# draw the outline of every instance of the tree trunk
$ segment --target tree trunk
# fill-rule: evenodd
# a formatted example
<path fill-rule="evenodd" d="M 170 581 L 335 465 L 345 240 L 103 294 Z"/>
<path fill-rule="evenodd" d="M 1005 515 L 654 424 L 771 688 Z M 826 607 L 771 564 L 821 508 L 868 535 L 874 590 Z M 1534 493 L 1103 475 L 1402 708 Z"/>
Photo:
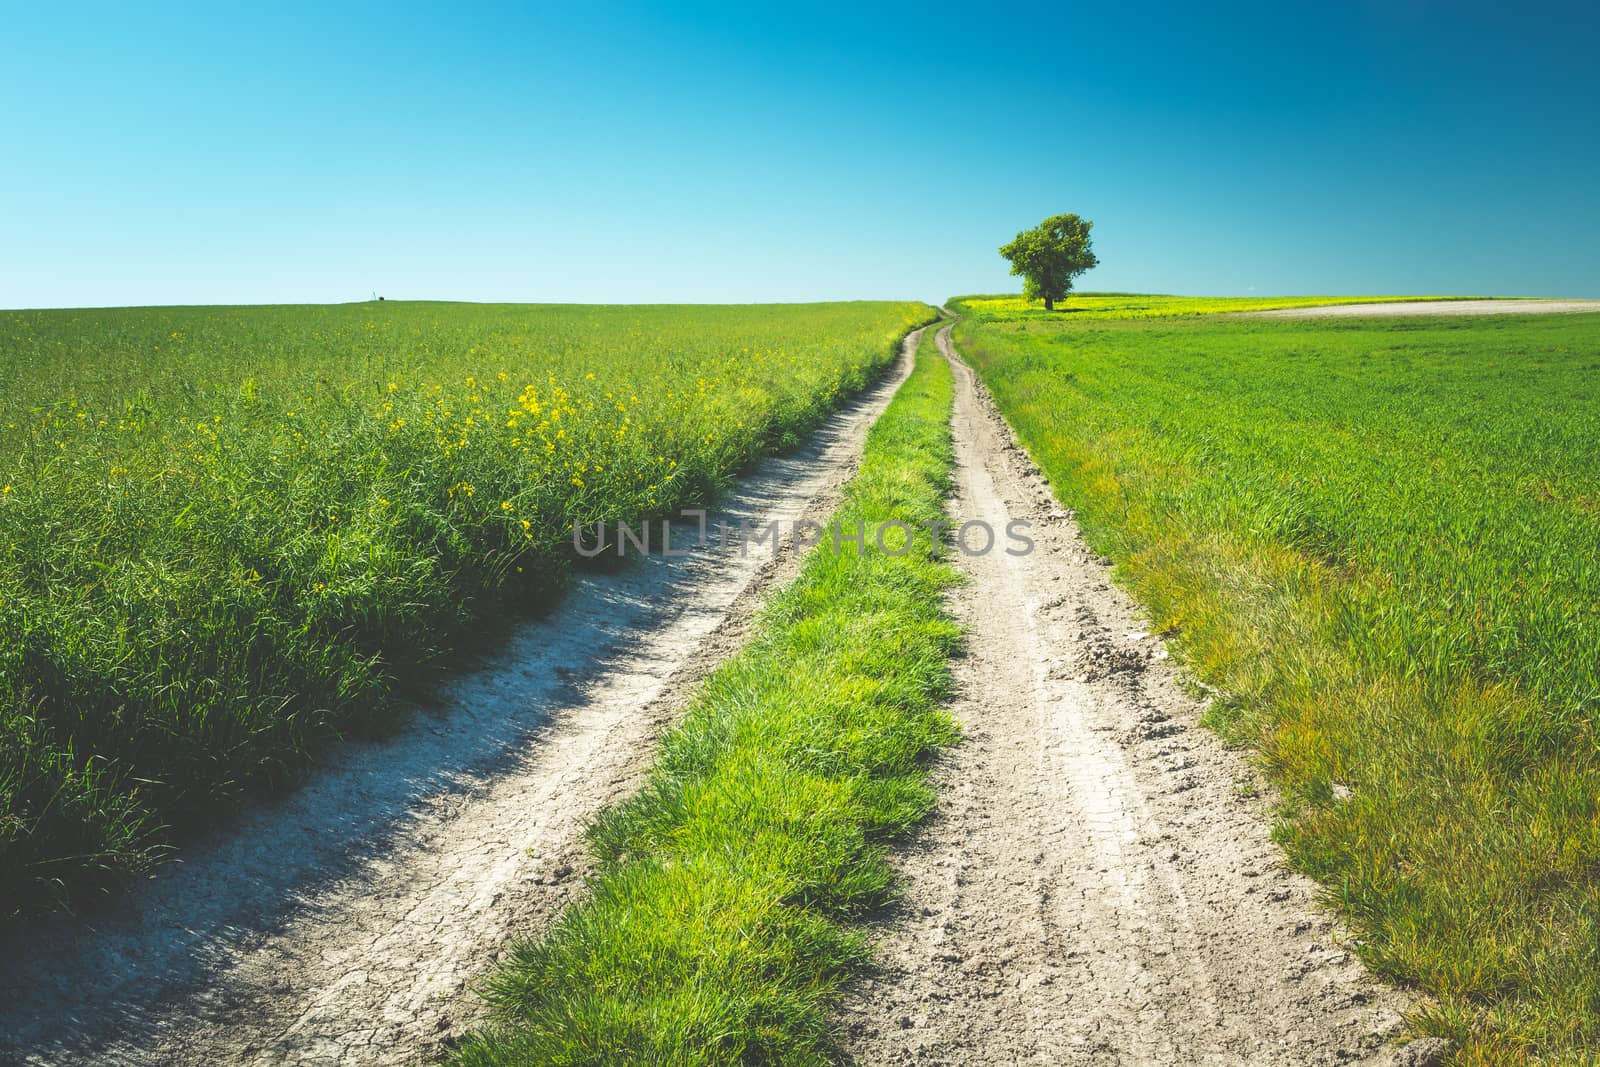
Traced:
<path fill-rule="evenodd" d="M 1044 296 L 1045 310 L 1048 312 L 1052 312 L 1054 308 L 1054 299 L 1049 295 Z"/>

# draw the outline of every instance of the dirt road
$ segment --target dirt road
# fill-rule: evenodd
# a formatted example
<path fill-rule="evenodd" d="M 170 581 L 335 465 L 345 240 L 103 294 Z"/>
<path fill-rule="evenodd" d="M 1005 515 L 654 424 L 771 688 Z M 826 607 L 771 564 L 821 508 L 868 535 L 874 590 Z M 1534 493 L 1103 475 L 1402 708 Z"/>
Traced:
<path fill-rule="evenodd" d="M 1600 312 L 1600 300 L 1509 299 L 1452 300 L 1333 305 L 1318 307 L 1292 308 L 1246 313 L 1255 317 L 1285 318 L 1436 316 L 1458 316 Z"/>
<path fill-rule="evenodd" d="M 340 747 L 309 784 L 276 806 L 258 808 L 212 842 L 189 849 L 114 916 L 85 925 L 43 923 L 0 968 L 0 1062 L 52 1064 L 416 1063 L 468 1026 L 482 1009 L 467 984 L 484 974 L 514 934 L 536 932 L 566 905 L 583 883 L 585 820 L 634 789 L 660 732 L 693 682 L 733 650 L 766 589 L 795 571 L 798 555 L 789 542 L 781 550 L 658 556 L 623 574 L 582 577 L 554 616 L 520 628 L 492 658 L 451 685 L 444 707 L 421 713 L 399 739 Z M 757 523 L 825 518 L 859 461 L 866 431 L 908 373 L 920 330 L 908 340 L 894 372 L 834 419 L 799 453 L 765 462 L 731 494 L 715 518 Z"/>
<path fill-rule="evenodd" d="M 1035 552 L 960 559 L 970 578 L 953 603 L 971 634 L 955 711 L 969 735 L 939 768 L 940 812 L 900 863 L 906 889 L 904 913 L 879 937 L 885 972 L 856 989 L 842 1016 L 851 1050 L 867 1063 L 1233 1064 L 1387 1062 L 1404 1000 L 1374 983 L 1342 947 L 1309 882 L 1284 870 L 1246 763 L 1194 724 L 1199 704 L 1183 693 L 1161 648 L 1058 508 L 967 368 L 956 360 L 957 517 L 1003 529 L 1012 518 L 1031 521 Z M 35 929 L 19 956 L 0 964 L 0 1061 L 48 1064 L 392 1063 L 425 1061 L 481 1011 L 469 988 L 517 933 L 536 932 L 569 903 L 584 881 L 584 820 L 632 790 L 690 684 L 736 646 L 763 592 L 795 570 L 795 552 L 778 555 L 659 557 L 620 575 L 584 577 L 554 617 L 528 626 L 393 742 L 343 747 L 305 788 L 185 855 L 113 916 L 84 929 L 61 921 Z M 856 464 L 866 430 L 909 369 L 909 345 L 895 374 L 832 423 L 803 453 L 767 463 L 730 498 L 724 516 L 752 522 L 824 516 Z"/>
<path fill-rule="evenodd" d="M 951 354 L 947 326 L 938 337 L 957 374 L 955 518 L 1003 529 L 1013 518 L 1031 521 L 1037 549 L 1019 558 L 999 552 L 959 560 L 970 581 L 955 593 L 953 608 L 969 630 L 968 653 L 958 664 L 960 696 L 952 710 L 968 735 L 938 769 L 939 813 L 899 865 L 907 894 L 897 919 L 878 941 L 884 973 L 856 989 L 842 1017 L 850 1051 L 866 1064 L 1323 1064 L 1388 1061 L 1404 1000 L 1375 983 L 1342 946 L 1309 881 L 1284 869 L 1262 801 L 1245 797 L 1254 777 L 1245 761 L 1195 724 L 1201 704 L 1184 693 L 1162 648 L 1059 508 L 969 369 Z"/>

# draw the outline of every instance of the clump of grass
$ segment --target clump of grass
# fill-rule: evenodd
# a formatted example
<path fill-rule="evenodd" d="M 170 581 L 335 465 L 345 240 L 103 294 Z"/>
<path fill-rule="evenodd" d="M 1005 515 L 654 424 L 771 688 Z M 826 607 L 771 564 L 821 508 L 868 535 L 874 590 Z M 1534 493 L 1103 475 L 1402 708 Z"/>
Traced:
<path fill-rule="evenodd" d="M 535 610 L 551 601 L 569 572 L 571 524 L 645 519 L 704 502 L 755 456 L 798 438 L 891 360 L 901 335 L 931 313 L 924 305 L 879 303 L 703 308 L 384 304 L 335 307 L 130 309 L 0 313 L 0 917 L 93 898 L 158 857 L 165 833 L 225 811 L 249 789 L 277 786 L 334 737 L 390 725 L 398 687 L 435 669 L 463 629 L 484 615 Z"/>
<path fill-rule="evenodd" d="M 1454 1040 L 1455 1063 L 1583 1063 L 1600 1043 L 1600 645 L 1597 484 L 1600 480 L 1600 315 L 1414 321 L 1076 320 L 959 303 L 958 340 L 1085 533 L 1164 629 L 1177 631 L 1188 665 L 1229 694 L 1207 719 L 1230 738 L 1254 744 L 1285 799 L 1278 835 L 1295 864 L 1319 878 L 1360 934 L 1359 951 L 1372 969 L 1433 993 L 1416 1025 Z"/>
<path fill-rule="evenodd" d="M 839 985 L 867 956 L 862 935 L 851 923 L 884 904 L 892 895 L 885 843 L 929 812 L 933 799 L 923 767 L 931 751 L 955 741 L 955 729 L 937 705 L 950 683 L 946 662 L 959 633 L 941 611 L 941 593 L 954 578 L 922 530 L 903 556 L 878 551 L 869 535 L 866 553 L 813 549 L 799 577 L 769 604 L 753 644 L 709 678 L 682 722 L 667 736 L 645 789 L 596 824 L 591 837 L 602 864 L 590 897 L 567 912 L 544 938 L 522 944 L 487 984 L 498 1022 L 465 1042 L 457 1064 L 829 1063 L 835 1052 L 825 1010 Z M 915 525 L 940 517 L 949 479 L 951 375 L 926 334 L 917 368 L 868 437 L 864 461 L 835 520 L 846 530 L 897 520 Z M 892 528 L 885 537 L 891 550 L 904 543 Z"/>

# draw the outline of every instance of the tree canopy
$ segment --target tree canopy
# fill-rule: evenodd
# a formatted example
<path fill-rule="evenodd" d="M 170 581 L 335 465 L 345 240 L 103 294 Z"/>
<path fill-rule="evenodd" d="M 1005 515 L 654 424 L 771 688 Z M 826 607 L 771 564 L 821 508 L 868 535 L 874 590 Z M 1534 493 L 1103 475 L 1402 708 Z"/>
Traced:
<path fill-rule="evenodd" d="M 1061 214 L 1046 219 L 1037 227 L 1019 232 L 1014 240 L 999 249 L 1000 254 L 1011 262 L 1011 273 L 1025 278 L 1024 293 L 1028 299 L 1043 299 L 1047 311 L 1053 310 L 1055 301 L 1066 298 L 1076 276 L 1096 266 L 1098 261 L 1092 250 L 1090 232 L 1094 223 L 1075 214 Z"/>

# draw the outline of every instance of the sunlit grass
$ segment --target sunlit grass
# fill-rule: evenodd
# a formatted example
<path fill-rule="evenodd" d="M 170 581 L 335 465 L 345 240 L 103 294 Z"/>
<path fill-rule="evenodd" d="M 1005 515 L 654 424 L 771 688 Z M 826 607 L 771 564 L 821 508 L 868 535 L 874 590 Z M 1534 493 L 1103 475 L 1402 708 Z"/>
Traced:
<path fill-rule="evenodd" d="M 836 1063 L 827 1008 L 841 982 L 866 959 L 864 937 L 850 922 L 886 902 L 891 890 L 883 843 L 928 813 L 933 800 L 922 766 L 930 753 L 956 736 L 936 702 L 949 686 L 947 659 L 959 634 L 941 612 L 941 594 L 954 572 L 933 558 L 927 531 L 919 530 L 913 551 L 894 557 L 869 546 L 866 556 L 815 549 L 795 582 L 774 599 L 751 646 L 709 678 L 680 725 L 669 734 L 643 792 L 598 822 L 591 837 L 603 865 L 590 894 L 541 939 L 520 945 L 489 983 L 497 1023 L 465 1043 L 459 1065 Z M 952 377 L 927 334 L 916 371 L 870 434 L 863 463 L 835 520 L 845 529 L 897 520 L 915 525 L 940 518 L 949 478 Z"/>
<path fill-rule="evenodd" d="M 965 312 L 971 318 L 998 322 L 1049 321 L 1062 316 L 1091 320 L 1189 316 L 1352 304 L 1463 299 L 1459 297 L 1421 296 L 1383 296 L 1191 297 L 1155 294 L 1099 293 L 1072 293 L 1051 312 L 1045 312 L 1042 301 L 1028 300 L 1018 295 L 974 296 L 960 298 Z"/>
<path fill-rule="evenodd" d="M 1176 639 L 1191 668 L 1226 691 L 1210 719 L 1227 736 L 1256 745 L 1285 797 L 1279 836 L 1295 863 L 1318 877 L 1355 924 L 1360 954 L 1378 972 L 1429 991 L 1420 1025 L 1457 1039 L 1459 1063 L 1583 1062 L 1600 1041 L 1600 618 L 1600 449 L 1600 315 L 1418 320 L 1073 319 L 983 315 L 959 324 L 956 337 L 1094 545 L 1117 561 L 1118 576 Z"/>
<path fill-rule="evenodd" d="M 567 573 L 571 523 L 640 519 L 704 501 L 759 452 L 790 444 L 890 361 L 900 335 L 929 314 L 925 305 L 876 303 L 750 307 L 586 307 L 383 303 L 334 307 L 124 309 L 0 313 L 0 898 L 4 915 L 45 902 L 78 899 L 143 867 L 162 838 L 153 827 L 211 817 L 252 786 L 276 783 L 333 735 L 386 724 L 395 709 L 396 675 L 428 669 L 472 618 L 547 604 Z"/>

